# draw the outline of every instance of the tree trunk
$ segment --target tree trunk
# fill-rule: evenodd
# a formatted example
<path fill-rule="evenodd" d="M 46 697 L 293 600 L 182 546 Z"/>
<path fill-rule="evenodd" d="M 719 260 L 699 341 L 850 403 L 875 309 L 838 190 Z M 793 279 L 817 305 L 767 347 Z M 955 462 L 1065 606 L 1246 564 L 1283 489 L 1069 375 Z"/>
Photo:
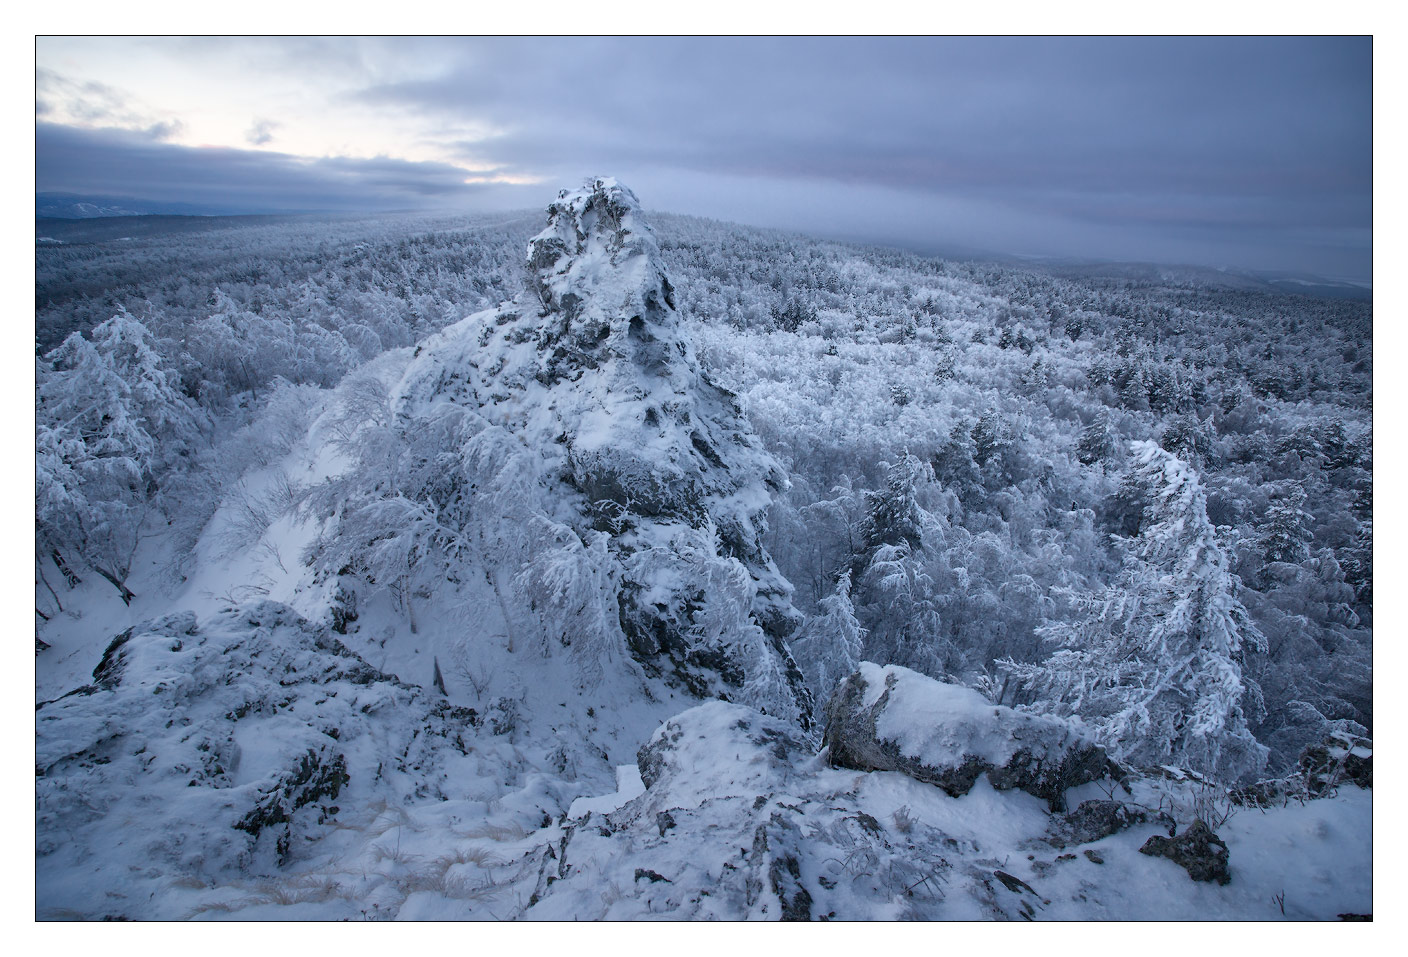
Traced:
<path fill-rule="evenodd" d="M 55 602 L 58 612 L 62 613 L 64 610 L 56 592 L 48 582 L 43 570 L 42 559 L 36 562 L 37 568 L 38 578 L 49 592 Z"/>
<path fill-rule="evenodd" d="M 128 589 L 124 582 L 120 580 L 111 573 L 98 566 L 94 566 L 94 570 L 101 576 L 107 580 L 117 589 L 124 604 L 130 606 L 131 600 L 137 596 Z"/>
<path fill-rule="evenodd" d="M 64 560 L 60 553 L 57 549 L 53 549 L 51 555 L 56 566 L 63 576 L 70 589 L 74 588 L 82 581 L 71 569 Z"/>
<path fill-rule="evenodd" d="M 418 627 L 412 603 L 412 587 L 408 580 L 402 587 L 402 598 L 407 615 L 410 633 L 414 635 L 418 634 Z"/>

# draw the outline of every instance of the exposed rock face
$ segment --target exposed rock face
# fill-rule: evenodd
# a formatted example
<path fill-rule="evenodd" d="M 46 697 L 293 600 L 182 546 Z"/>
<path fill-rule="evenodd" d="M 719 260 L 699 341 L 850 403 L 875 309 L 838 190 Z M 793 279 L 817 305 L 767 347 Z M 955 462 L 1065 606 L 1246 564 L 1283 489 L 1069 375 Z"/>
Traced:
<path fill-rule="evenodd" d="M 1261 781 L 1231 790 L 1228 795 L 1235 804 L 1268 807 L 1299 799 L 1313 799 L 1332 795 L 1338 786 L 1350 784 L 1369 790 L 1373 784 L 1373 747 L 1371 739 L 1345 731 L 1335 731 L 1319 744 L 1309 746 L 1300 754 L 1295 771 L 1285 777 Z"/>
<path fill-rule="evenodd" d="M 1229 883 L 1231 878 L 1228 862 L 1229 855 L 1226 844 L 1202 821 L 1195 821 L 1182 835 L 1167 838 L 1156 835 L 1151 837 L 1140 849 L 1140 853 L 1152 856 L 1163 856 L 1185 868 L 1194 881 L 1214 881 L 1222 885 Z"/>
<path fill-rule="evenodd" d="M 537 458 L 536 475 L 517 482 L 543 486 L 541 511 L 566 524 L 588 549 L 605 536 L 622 639 L 635 660 L 702 697 L 722 697 L 807 722 L 811 703 L 785 643 L 801 619 L 790 602 L 791 590 L 762 545 L 770 496 L 786 487 L 785 473 L 754 436 L 734 396 L 708 379 L 681 329 L 659 249 L 632 191 L 611 179 L 595 179 L 576 191 L 563 191 L 548 209 L 548 225 L 528 246 L 529 289 L 516 301 L 469 318 L 422 344 L 398 388 L 399 415 L 408 423 L 450 403 L 483 418 L 482 435 L 501 429 L 501 446 Z"/>
<path fill-rule="evenodd" d="M 85 914 L 90 907 L 117 905 L 85 897 L 96 886 L 127 890 L 137 872 L 171 880 L 217 881 L 279 872 L 347 803 L 365 804 L 374 792 L 398 800 L 447 798 L 475 775 L 462 767 L 479 723 L 476 713 L 440 702 L 374 669 L 321 627 L 310 624 L 284 605 L 263 601 L 213 617 L 198 627 L 193 614 L 175 615 L 134 627 L 113 640 L 94 671 L 94 681 L 36 711 L 36 876 L 47 904 Z M 106 847 L 100 870 L 73 860 L 75 844 Z M 123 822 L 156 818 L 162 826 L 125 830 Z M 75 866 L 89 876 L 75 882 Z"/>
<path fill-rule="evenodd" d="M 1171 836 L 1174 832 L 1174 819 L 1164 812 L 1152 812 L 1147 809 L 1113 800 L 1093 800 L 1082 802 L 1077 809 L 1052 822 L 1050 843 L 1058 848 L 1094 842 L 1133 826 L 1152 823 L 1167 827 Z"/>
<path fill-rule="evenodd" d="M 984 772 L 995 789 L 1018 789 L 1047 800 L 1054 811 L 1064 807 L 1064 793 L 1068 788 L 1122 773 L 1103 750 L 1062 721 L 1017 712 L 991 703 L 970 689 L 942 683 L 901 667 L 865 663 L 839 686 L 825 709 L 825 740 L 832 765 L 857 769 L 897 771 L 939 787 L 952 796 L 965 795 Z"/>

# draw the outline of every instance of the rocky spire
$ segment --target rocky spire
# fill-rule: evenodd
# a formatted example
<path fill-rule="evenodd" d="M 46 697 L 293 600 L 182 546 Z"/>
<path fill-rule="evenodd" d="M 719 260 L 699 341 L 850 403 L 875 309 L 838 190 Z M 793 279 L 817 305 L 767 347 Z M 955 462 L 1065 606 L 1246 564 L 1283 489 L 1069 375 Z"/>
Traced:
<path fill-rule="evenodd" d="M 542 366 L 540 377 L 554 382 L 612 359 L 629 359 L 635 371 L 655 379 L 672 378 L 674 361 L 687 351 L 677 339 L 673 290 L 665 272 L 657 242 L 641 214 L 639 199 L 626 187 L 609 178 L 595 178 L 574 191 L 562 190 L 547 211 L 549 224 L 528 244 L 528 291 L 521 305 L 530 310 L 536 306 Z M 687 382 L 672 382 L 678 390 L 688 389 Z M 618 379 L 612 388 L 629 387 Z"/>
<path fill-rule="evenodd" d="M 542 456 L 552 514 L 575 513 L 574 531 L 584 539 L 609 535 L 609 552 L 619 568 L 616 617 L 633 654 L 642 665 L 683 682 L 699 696 L 725 696 L 757 705 L 772 700 L 772 713 L 806 710 L 806 692 L 784 643 L 800 619 L 790 602 L 791 589 L 761 544 L 772 494 L 786 487 L 785 473 L 753 434 L 734 396 L 708 379 L 681 327 L 660 251 L 632 191 L 611 179 L 596 177 L 574 191 L 563 191 L 547 210 L 548 226 L 528 244 L 528 288 L 516 301 L 467 319 L 430 342 L 402 381 L 403 408 L 426 408 L 447 400 L 468 407 Z"/>

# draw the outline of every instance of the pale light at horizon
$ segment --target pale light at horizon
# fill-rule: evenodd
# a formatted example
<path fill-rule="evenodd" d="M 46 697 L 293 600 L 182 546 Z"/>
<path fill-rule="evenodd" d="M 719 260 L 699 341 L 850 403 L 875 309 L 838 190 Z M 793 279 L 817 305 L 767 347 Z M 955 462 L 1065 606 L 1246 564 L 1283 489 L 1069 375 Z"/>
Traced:
<path fill-rule="evenodd" d="M 649 207 L 918 247 L 977 246 L 1005 252 L 1295 270 L 1368 280 L 1372 247 L 1372 42 L 1369 38 L 987 39 L 316 39 L 39 38 L 37 45 L 38 189 L 205 203 L 220 200 L 223 170 L 239 172 L 241 210 L 532 207 L 584 176 L 607 172 L 633 184 Z"/>

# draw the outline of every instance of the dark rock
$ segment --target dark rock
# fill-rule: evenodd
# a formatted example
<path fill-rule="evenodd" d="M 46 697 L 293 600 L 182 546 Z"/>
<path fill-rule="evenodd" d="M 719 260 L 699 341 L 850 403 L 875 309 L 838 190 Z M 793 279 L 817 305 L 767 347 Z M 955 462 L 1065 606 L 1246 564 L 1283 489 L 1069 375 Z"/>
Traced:
<path fill-rule="evenodd" d="M 993 875 L 1010 891 L 1017 893 L 1025 892 L 1031 894 L 1036 897 L 1040 897 L 1032 887 L 1020 879 L 1001 870 L 996 870 Z"/>
<path fill-rule="evenodd" d="M 1373 748 L 1371 739 L 1345 731 L 1334 731 L 1319 744 L 1310 745 L 1301 753 L 1295 770 L 1284 777 L 1265 780 L 1231 790 L 1228 795 L 1234 804 L 1256 807 L 1281 806 L 1293 800 L 1310 800 L 1333 795 L 1338 787 L 1347 783 L 1371 790 L 1373 781 Z"/>
<path fill-rule="evenodd" d="M 1103 856 L 1093 849 L 1087 849 L 1083 852 L 1087 859 L 1098 865 L 1103 865 L 1104 861 Z"/>
<path fill-rule="evenodd" d="M 995 790 L 1018 789 L 1046 800 L 1053 811 L 1064 808 L 1064 792 L 1069 788 L 1108 777 L 1123 778 L 1123 772 L 1102 749 L 1059 720 L 1021 713 L 1009 708 L 992 705 L 971 689 L 946 684 L 897 666 L 881 667 L 866 662 L 835 691 L 825 710 L 825 740 L 831 765 L 865 771 L 897 771 L 939 787 L 955 798 L 967 793 L 984 772 Z M 928 737 L 903 749 L 897 740 L 876 730 L 887 708 L 897 705 L 907 714 L 922 714 L 932 724 L 913 733 Z M 884 689 L 869 706 L 865 699 L 873 696 L 872 685 L 882 681 Z"/>
<path fill-rule="evenodd" d="M 1094 842 L 1135 825 L 1154 823 L 1167 828 L 1170 836 L 1174 834 L 1175 821 L 1165 812 L 1151 812 L 1146 809 L 1111 800 L 1093 800 L 1084 802 L 1075 810 L 1054 821 L 1051 826 L 1052 836 L 1049 840 L 1057 848 Z"/>
<path fill-rule="evenodd" d="M 331 604 L 332 630 L 341 635 L 346 635 L 350 625 L 358 620 L 357 597 L 356 592 L 348 590 L 343 584 L 339 583 Z"/>
<path fill-rule="evenodd" d="M 273 786 L 262 792 L 255 807 L 233 826 L 256 837 L 268 828 L 282 825 L 277 842 L 280 863 L 285 862 L 289 852 L 289 831 L 287 826 L 297 810 L 322 799 L 335 799 L 349 780 L 344 755 L 326 748 L 319 751 L 310 749 L 300 757 L 297 764 L 281 777 Z"/>
<path fill-rule="evenodd" d="M 647 869 L 637 868 L 634 873 L 634 880 L 639 881 L 644 878 L 649 880 L 653 883 L 660 882 L 674 883 L 671 880 L 652 870 Z"/>
<path fill-rule="evenodd" d="M 1372 789 L 1372 743 L 1370 739 L 1345 732 L 1334 732 L 1319 745 L 1307 747 L 1298 760 L 1298 769 L 1306 781 L 1307 789 L 1311 796 L 1319 796 L 1342 783 L 1349 782 L 1365 789 Z"/>
<path fill-rule="evenodd" d="M 774 811 L 769 820 L 756 828 L 749 862 L 756 863 L 767 862 L 766 871 L 768 889 L 776 895 L 782 908 L 780 919 L 785 922 L 803 922 L 811 920 L 812 897 L 802 881 L 799 859 L 801 836 L 796 824 Z M 757 881 L 749 881 L 750 906 L 760 890 Z"/>
<path fill-rule="evenodd" d="M 1152 856 L 1163 856 L 1185 868 L 1194 881 L 1215 881 L 1221 885 L 1229 884 L 1231 877 L 1228 863 L 1229 853 L 1226 845 L 1203 821 L 1195 821 L 1181 836 L 1167 838 L 1154 835 L 1140 849 L 1140 853 Z"/>

